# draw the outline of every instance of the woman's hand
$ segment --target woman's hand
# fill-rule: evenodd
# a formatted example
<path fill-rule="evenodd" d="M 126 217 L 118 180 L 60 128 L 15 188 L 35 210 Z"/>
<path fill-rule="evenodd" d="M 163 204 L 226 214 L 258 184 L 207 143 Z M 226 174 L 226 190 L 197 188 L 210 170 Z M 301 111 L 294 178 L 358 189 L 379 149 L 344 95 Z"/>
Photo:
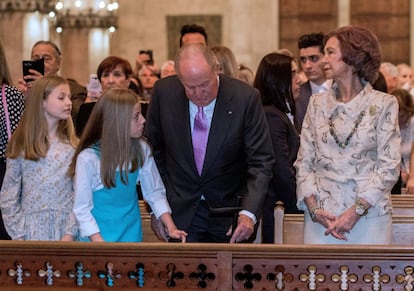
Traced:
<path fill-rule="evenodd" d="M 90 236 L 89 237 L 92 242 L 104 242 L 104 240 L 100 233 L 100 232 L 93 234 Z"/>
<path fill-rule="evenodd" d="M 355 206 L 352 206 L 352 207 L 348 209 L 344 212 L 332 223 L 329 226 L 325 232 L 325 235 L 329 235 L 329 234 L 336 238 L 340 240 L 348 240 L 344 233 L 349 233 L 355 225 L 359 220 L 360 216 L 356 213 Z"/>
<path fill-rule="evenodd" d="M 335 222 L 336 218 L 336 216 L 331 213 L 330 212 L 320 208 L 318 208 L 315 212 L 315 219 L 314 221 L 319 223 L 325 227 L 325 228 L 329 228 L 330 225 Z"/>

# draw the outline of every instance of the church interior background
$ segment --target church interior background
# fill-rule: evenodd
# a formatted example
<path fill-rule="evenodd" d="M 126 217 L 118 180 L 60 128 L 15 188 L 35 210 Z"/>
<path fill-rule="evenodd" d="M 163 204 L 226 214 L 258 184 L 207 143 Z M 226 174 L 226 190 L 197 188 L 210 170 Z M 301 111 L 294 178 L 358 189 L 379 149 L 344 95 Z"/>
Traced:
<path fill-rule="evenodd" d="M 72 78 L 85 85 L 91 73 L 95 73 L 98 63 L 108 55 L 116 55 L 127 59 L 134 65 L 135 57 L 141 49 L 153 49 L 155 62 L 160 66 L 165 60 L 173 58 L 178 47 L 179 31 L 182 24 L 195 23 L 205 26 L 208 34 L 210 45 L 223 45 L 231 48 L 239 62 L 255 70 L 261 58 L 266 54 L 280 48 L 288 48 L 297 56 L 297 40 L 300 35 L 313 32 L 327 32 L 339 26 L 350 24 L 361 25 L 375 31 L 382 45 L 384 60 L 397 64 L 402 62 L 411 63 L 413 59 L 413 25 L 412 17 L 414 9 L 412 0 L 377 0 L 373 6 L 371 1 L 343 0 L 207 0 L 177 0 L 171 1 L 157 0 L 0 0 L 0 40 L 5 48 L 14 83 L 21 77 L 21 61 L 30 58 L 30 49 L 37 40 L 52 40 L 60 46 L 62 53 L 62 63 L 60 74 L 65 77 Z"/>

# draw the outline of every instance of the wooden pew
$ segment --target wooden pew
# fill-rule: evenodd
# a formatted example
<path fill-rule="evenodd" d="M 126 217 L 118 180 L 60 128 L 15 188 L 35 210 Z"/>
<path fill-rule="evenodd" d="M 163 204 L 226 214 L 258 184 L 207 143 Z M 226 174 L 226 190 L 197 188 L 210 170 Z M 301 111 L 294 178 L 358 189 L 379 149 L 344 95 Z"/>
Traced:
<path fill-rule="evenodd" d="M 414 217 L 414 195 L 391 195 L 393 206 L 393 219 L 398 223 L 393 230 L 393 242 L 395 237 L 395 242 L 407 242 L 403 244 L 408 244 L 412 243 L 414 246 L 414 241 L 408 237 L 404 238 L 406 231 L 410 231 L 412 222 L 411 217 Z M 303 215 L 287 215 L 286 222 L 284 222 L 284 211 L 275 211 L 275 227 L 276 231 L 282 229 L 288 233 L 281 235 L 275 233 L 275 243 L 279 244 L 284 243 L 282 237 L 288 237 L 289 243 L 296 243 L 301 244 L 303 241 Z M 140 199 L 139 204 L 141 213 L 143 230 L 144 234 L 143 237 L 143 242 L 163 242 L 154 233 L 151 227 L 151 218 L 145 202 Z M 261 243 L 261 226 L 259 226 L 256 238 L 254 243 L 258 244 Z M 292 237 L 296 232 L 300 228 L 302 236 L 296 238 Z M 283 203 L 277 202 L 275 210 L 279 207 L 283 210 Z M 283 227 L 284 223 L 288 223 L 290 227 L 286 228 Z"/>
<path fill-rule="evenodd" d="M 403 195 L 399 195 L 391 194 L 391 199 L 393 207 L 393 214 L 396 215 L 407 215 L 414 216 L 414 195 L 407 195 L 401 194 Z"/>
<path fill-rule="evenodd" d="M 175 243 L 108 243 L 0 241 L 0 290 L 17 291 L 45 290 L 64 291 L 156 290 L 216 290 L 220 291 L 241 290 L 412 290 L 414 253 L 414 247 L 402 246 L 368 246 L 290 245 L 217 244 Z"/>
<path fill-rule="evenodd" d="M 275 208 L 275 243 L 282 244 L 302 244 L 303 242 L 304 214 L 284 214 L 283 206 L 277 205 Z M 393 219 L 392 230 L 392 245 L 414 245 L 414 216 L 410 215 L 405 215 L 393 214 L 392 219 Z"/>
<path fill-rule="evenodd" d="M 404 194 L 391 194 L 391 200 L 393 204 L 398 204 L 406 202 L 414 204 L 414 195 Z"/>

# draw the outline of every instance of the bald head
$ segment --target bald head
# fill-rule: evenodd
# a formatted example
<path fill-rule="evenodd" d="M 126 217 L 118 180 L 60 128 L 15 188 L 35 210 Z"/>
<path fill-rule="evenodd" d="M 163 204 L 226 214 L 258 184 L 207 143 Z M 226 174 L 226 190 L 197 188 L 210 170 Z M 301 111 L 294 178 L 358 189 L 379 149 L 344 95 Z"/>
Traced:
<path fill-rule="evenodd" d="M 175 60 L 175 69 L 178 74 L 180 74 L 180 69 L 181 65 L 190 62 L 196 62 L 201 60 L 203 63 L 211 68 L 211 70 L 216 70 L 216 63 L 214 54 L 207 46 L 200 44 L 189 44 L 185 45 L 178 50 Z"/>
<path fill-rule="evenodd" d="M 217 69 L 214 55 L 206 45 L 194 44 L 188 44 L 179 49 L 175 61 L 175 69 L 181 82 L 184 86 L 187 98 L 195 104 L 199 106 L 206 106 L 213 100 L 216 98 L 218 90 Z"/>

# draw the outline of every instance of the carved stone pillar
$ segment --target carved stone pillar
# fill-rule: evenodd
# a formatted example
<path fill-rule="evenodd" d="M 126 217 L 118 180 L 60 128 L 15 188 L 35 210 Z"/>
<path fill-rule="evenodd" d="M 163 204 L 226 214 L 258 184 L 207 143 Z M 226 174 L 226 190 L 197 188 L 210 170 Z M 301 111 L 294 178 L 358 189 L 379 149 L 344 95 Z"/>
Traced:
<path fill-rule="evenodd" d="M 0 18 L 0 41 L 4 47 L 7 60 L 11 75 L 14 83 L 17 84 L 18 77 L 22 76 L 22 68 L 21 63 L 23 54 L 24 46 L 24 31 L 23 27 L 24 17 L 26 13 L 22 12 L 18 12 L 8 13 L 2 12 Z"/>
<path fill-rule="evenodd" d="M 60 35 L 60 42 L 62 53 L 62 62 L 60 72 L 61 75 L 66 78 L 73 78 L 81 84 L 85 85 L 88 81 L 89 75 L 89 45 L 88 47 L 89 39 L 89 29 L 85 28 L 80 29 L 65 29 Z"/>

